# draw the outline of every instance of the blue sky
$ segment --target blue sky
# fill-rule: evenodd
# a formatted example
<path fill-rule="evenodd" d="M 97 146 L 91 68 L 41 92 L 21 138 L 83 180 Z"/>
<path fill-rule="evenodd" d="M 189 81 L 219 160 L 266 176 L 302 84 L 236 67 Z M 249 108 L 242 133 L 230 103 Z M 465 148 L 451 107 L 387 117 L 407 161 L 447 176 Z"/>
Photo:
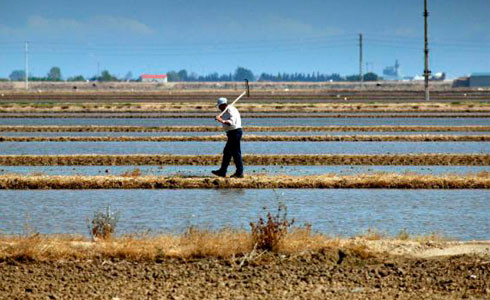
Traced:
<path fill-rule="evenodd" d="M 12 70 L 24 68 L 24 41 L 30 41 L 30 72 L 36 76 L 44 76 L 52 66 L 59 66 L 64 77 L 76 75 L 93 76 L 97 71 L 97 65 L 122 77 L 130 70 L 136 77 L 142 73 L 160 73 L 183 68 L 201 74 L 213 72 L 230 73 L 238 66 L 250 68 L 254 73 L 269 72 L 313 72 L 351 74 L 358 73 L 357 33 L 364 33 L 364 56 L 369 69 L 380 74 L 385 66 L 394 64 L 395 58 L 400 61 L 402 75 L 421 75 L 423 68 L 423 0 L 362 0 L 340 1 L 320 0 L 286 1 L 184 0 L 72 1 L 46 0 L 42 1 L 0 0 L 0 77 L 7 77 Z M 490 0 L 429 0 L 431 51 L 431 68 L 433 72 L 446 71 L 451 78 L 479 71 L 490 71 Z"/>

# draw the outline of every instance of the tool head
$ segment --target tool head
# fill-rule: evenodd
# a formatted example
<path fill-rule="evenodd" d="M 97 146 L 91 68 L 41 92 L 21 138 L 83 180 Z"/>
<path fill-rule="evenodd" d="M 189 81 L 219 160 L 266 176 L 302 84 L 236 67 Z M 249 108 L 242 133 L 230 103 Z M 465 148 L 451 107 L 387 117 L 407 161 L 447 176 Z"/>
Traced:
<path fill-rule="evenodd" d="M 250 96 L 249 80 L 247 79 L 245 79 L 246 89 L 247 93 L 247 97 L 251 97 Z"/>

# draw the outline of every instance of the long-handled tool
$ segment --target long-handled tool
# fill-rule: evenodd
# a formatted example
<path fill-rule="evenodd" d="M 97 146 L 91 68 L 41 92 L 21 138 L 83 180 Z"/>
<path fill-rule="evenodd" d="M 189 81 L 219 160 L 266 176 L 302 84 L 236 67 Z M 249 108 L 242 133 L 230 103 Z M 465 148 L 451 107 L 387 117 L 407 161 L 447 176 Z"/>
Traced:
<path fill-rule="evenodd" d="M 244 96 L 247 95 L 247 97 L 250 97 L 249 80 L 247 79 L 245 79 L 246 90 L 241 94 L 229 105 L 219 114 L 217 118 L 220 117 L 227 111 L 229 107 L 233 105 Z"/>

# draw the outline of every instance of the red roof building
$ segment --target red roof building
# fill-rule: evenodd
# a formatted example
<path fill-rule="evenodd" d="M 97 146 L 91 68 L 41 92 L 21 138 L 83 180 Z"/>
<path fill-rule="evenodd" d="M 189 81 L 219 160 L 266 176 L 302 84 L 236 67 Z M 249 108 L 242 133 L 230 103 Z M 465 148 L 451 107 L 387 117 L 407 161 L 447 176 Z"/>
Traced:
<path fill-rule="evenodd" d="M 163 82 L 163 83 L 167 82 L 167 75 L 165 74 L 142 74 L 141 77 L 142 81 L 145 82 Z"/>

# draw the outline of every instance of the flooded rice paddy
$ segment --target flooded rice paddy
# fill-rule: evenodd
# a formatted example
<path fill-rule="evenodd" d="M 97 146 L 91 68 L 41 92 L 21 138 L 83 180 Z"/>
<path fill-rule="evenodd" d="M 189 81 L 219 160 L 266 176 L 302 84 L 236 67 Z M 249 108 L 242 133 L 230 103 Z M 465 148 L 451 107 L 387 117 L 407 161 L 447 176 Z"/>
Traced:
<path fill-rule="evenodd" d="M 252 154 L 390 154 L 413 153 L 490 153 L 490 143 L 482 142 L 364 142 L 243 142 L 242 147 L 242 152 Z M 222 153 L 224 142 L 27 142 L 1 142 L 0 147 L 0 154 L 5 155 L 46 155 L 69 154 L 172 154 L 201 155 Z"/>
<path fill-rule="evenodd" d="M 246 165 L 245 172 L 252 175 L 286 175 L 301 176 L 331 174 L 347 175 L 383 172 L 390 173 L 412 173 L 438 175 L 441 174 L 474 174 L 482 172 L 490 172 L 490 166 L 254 166 Z M 210 176 L 212 170 L 216 170 L 217 166 L 140 166 L 136 167 L 130 166 L 0 166 L 0 175 L 10 174 L 29 175 L 65 175 L 63 176 L 78 175 L 90 176 L 99 175 L 121 175 L 128 174 L 137 170 L 143 175 L 197 177 Z M 233 164 L 229 169 L 229 175 L 234 172 Z"/>
<path fill-rule="evenodd" d="M 26 228 L 43 233 L 88 234 L 86 219 L 109 205 L 120 212 L 121 218 L 116 231 L 121 234 L 139 232 L 181 232 L 190 226 L 214 229 L 228 227 L 249 229 L 249 223 L 264 215 L 263 206 L 273 211 L 279 201 L 287 205 L 290 217 L 294 217 L 299 225 L 309 221 L 315 230 L 331 235 L 354 236 L 373 228 L 394 236 L 401 230 L 423 235 L 435 232 L 455 239 L 468 240 L 490 240 L 490 191 L 486 190 L 313 190 L 244 190 L 4 190 L 0 191 L 0 232 L 7 234 L 24 234 Z M 439 153 L 490 153 L 490 143 L 486 142 L 243 142 L 242 152 L 248 154 L 374 154 Z M 1 142 L 0 155 L 113 154 L 185 154 L 190 155 L 221 154 L 225 142 Z M 367 118 L 360 115 L 356 118 L 244 118 L 245 134 L 298 136 L 303 135 L 408 135 L 428 134 L 443 135 L 487 135 L 488 132 L 252 132 L 246 132 L 246 126 L 451 126 L 490 126 L 490 117 L 436 118 Z M 490 167 L 446 166 L 245 166 L 247 174 L 288 175 L 316 175 L 330 173 L 345 175 L 380 172 L 398 173 L 413 172 L 424 174 L 464 174 L 490 171 Z M 22 125 L 26 126 L 47 125 L 164 126 L 218 126 L 214 119 L 186 118 L 1 118 L 2 125 Z M 134 166 L 48 166 L 38 167 L 20 166 L 12 167 L 0 166 L 0 174 L 91 175 L 118 175 L 135 170 Z M 0 136 L 192 136 L 223 135 L 223 132 L 1 132 Z M 139 166 L 142 175 L 209 176 L 213 166 Z M 235 169 L 231 165 L 230 174 Z"/>
<path fill-rule="evenodd" d="M 490 240 L 490 224 L 488 216 L 490 209 L 490 192 L 486 190 L 382 190 L 272 190 L 245 190 L 41 190 L 1 191 L 0 196 L 0 227 L 5 234 L 18 234 L 25 233 L 25 228 L 42 233 L 72 233 L 88 235 L 86 217 L 91 217 L 94 211 L 104 209 L 109 205 L 120 213 L 120 220 L 117 230 L 120 234 L 139 232 L 181 232 L 190 226 L 213 229 L 228 227 L 249 229 L 249 223 L 264 215 L 263 206 L 274 212 L 279 201 L 287 205 L 290 217 L 295 217 L 297 224 L 311 223 L 315 231 L 335 236 L 351 236 L 363 233 L 369 229 L 375 229 L 394 236 L 401 230 L 406 230 L 415 235 L 423 235 L 435 232 L 458 240 Z"/>

